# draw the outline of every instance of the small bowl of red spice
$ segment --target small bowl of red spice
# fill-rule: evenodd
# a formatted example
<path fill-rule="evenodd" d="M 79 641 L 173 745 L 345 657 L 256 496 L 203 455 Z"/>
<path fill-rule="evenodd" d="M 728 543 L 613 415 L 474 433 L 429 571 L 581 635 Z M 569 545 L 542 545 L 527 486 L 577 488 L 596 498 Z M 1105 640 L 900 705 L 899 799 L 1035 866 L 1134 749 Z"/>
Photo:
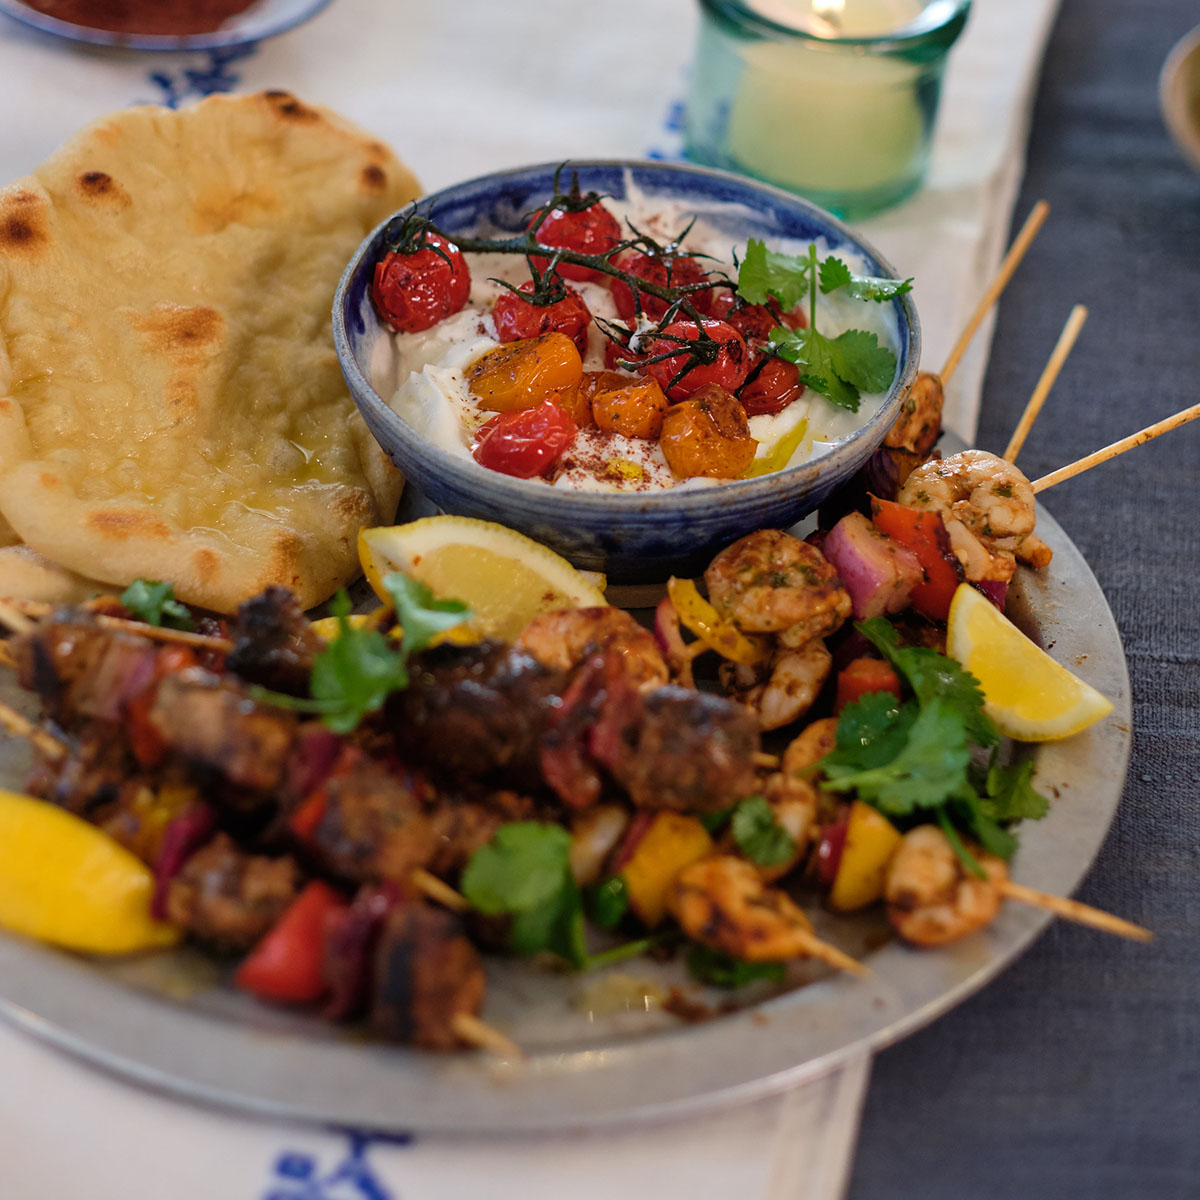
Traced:
<path fill-rule="evenodd" d="M 217 49 L 257 41 L 285 32 L 317 15 L 331 0 L 0 0 L 0 11 L 46 33 L 86 43 L 152 51 Z"/>

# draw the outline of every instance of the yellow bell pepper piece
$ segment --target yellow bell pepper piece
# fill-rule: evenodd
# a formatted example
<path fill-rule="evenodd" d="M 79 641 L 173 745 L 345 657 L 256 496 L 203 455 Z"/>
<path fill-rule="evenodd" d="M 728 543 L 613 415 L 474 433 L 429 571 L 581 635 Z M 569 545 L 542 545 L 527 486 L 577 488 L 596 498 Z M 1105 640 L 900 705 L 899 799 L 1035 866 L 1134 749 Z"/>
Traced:
<path fill-rule="evenodd" d="M 665 811 L 657 814 L 621 872 L 631 907 L 648 928 L 657 925 L 665 914 L 667 893 L 677 877 L 686 867 L 713 853 L 714 845 L 711 837 L 700 821 L 692 817 Z"/>
<path fill-rule="evenodd" d="M 434 636 L 430 645 L 448 643 L 458 645 L 472 644 L 481 640 L 481 634 L 464 625 L 453 627 Z M 376 629 L 391 609 L 382 606 L 368 614 L 352 614 L 347 618 L 351 628 L 368 630 Z M 312 631 L 326 643 L 332 642 L 339 635 L 339 619 L 333 615 L 313 620 L 310 624 Z M 402 639 L 403 629 L 395 623 L 387 634 L 390 639 L 397 642 Z"/>
<path fill-rule="evenodd" d="M 839 911 L 851 911 L 866 907 L 880 899 L 883 894 L 887 867 L 902 838 L 900 832 L 876 809 L 861 801 L 855 801 L 851 808 L 844 847 L 829 897 L 830 906 Z"/>
<path fill-rule="evenodd" d="M 0 928 L 72 949 L 98 954 L 121 954 L 168 946 L 180 940 L 180 930 L 151 918 L 150 907 L 155 882 L 149 869 L 118 843 L 87 822 L 55 806 L 32 797 L 0 790 Z"/>
<path fill-rule="evenodd" d="M 731 623 L 723 619 L 714 607 L 701 596 L 692 580 L 671 577 L 668 581 L 668 593 L 681 623 L 710 648 L 723 657 L 739 664 L 754 665 L 766 661 L 770 653 L 770 640 L 764 637 L 751 637 L 743 634 Z"/>

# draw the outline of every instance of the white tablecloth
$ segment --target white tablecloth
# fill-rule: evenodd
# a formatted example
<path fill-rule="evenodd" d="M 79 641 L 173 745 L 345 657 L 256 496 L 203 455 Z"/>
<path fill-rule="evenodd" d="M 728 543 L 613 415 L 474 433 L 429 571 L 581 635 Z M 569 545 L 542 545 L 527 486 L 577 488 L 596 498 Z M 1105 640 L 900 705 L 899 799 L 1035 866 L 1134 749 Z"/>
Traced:
<path fill-rule="evenodd" d="M 0 18 L 0 104 L 5 115 L 0 178 L 12 179 L 32 168 L 81 125 L 110 110 L 137 103 L 185 104 L 211 92 L 279 87 L 338 109 L 392 144 L 430 190 L 495 168 L 584 156 L 678 156 L 682 146 L 682 101 L 698 10 L 692 0 L 609 0 L 604 4 L 549 4 L 535 0 L 440 0 L 430 3 L 337 0 L 309 24 L 256 47 L 194 54 L 140 54 L 72 45 Z M 447 1139 L 367 1140 L 355 1133 L 273 1125 L 197 1108 L 139 1090 L 68 1059 L 0 1025 L 0 1195 L 16 1199 L 191 1200 L 448 1200 L 459 1197 L 592 1200 L 687 1195 L 691 1199 L 834 1197 L 842 1193 L 869 1063 L 864 1059 L 783 1099 L 767 1099 L 712 1117 L 620 1133 L 469 1143 Z M 929 186 L 907 204 L 860 226 L 902 273 L 914 276 L 928 364 L 937 368 L 1002 254 L 1022 165 L 1032 90 L 1056 0 L 977 0 L 966 32 L 951 59 Z M 961 437 L 972 439 L 991 326 L 987 323 L 958 371 L 948 398 L 947 422 Z"/>

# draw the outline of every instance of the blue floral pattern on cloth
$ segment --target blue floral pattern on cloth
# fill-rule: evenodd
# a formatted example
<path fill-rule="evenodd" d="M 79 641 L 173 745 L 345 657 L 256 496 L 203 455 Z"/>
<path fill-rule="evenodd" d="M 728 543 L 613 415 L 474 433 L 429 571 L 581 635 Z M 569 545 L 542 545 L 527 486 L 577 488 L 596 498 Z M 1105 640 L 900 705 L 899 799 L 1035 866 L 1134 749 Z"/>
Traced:
<path fill-rule="evenodd" d="M 372 1143 L 409 1146 L 413 1139 L 408 1135 L 369 1134 L 356 1131 L 346 1131 L 348 1145 L 346 1155 L 327 1173 L 323 1173 L 316 1157 L 303 1151 L 285 1150 L 275 1160 L 272 1185 L 262 1196 L 262 1200 L 400 1200 L 399 1194 L 387 1187 L 367 1161 L 367 1152 Z"/>
<path fill-rule="evenodd" d="M 158 90 L 158 95 L 151 100 L 137 102 L 160 104 L 174 109 L 190 101 L 211 95 L 235 90 L 241 82 L 241 75 L 229 69 L 232 64 L 254 55 L 258 49 L 257 43 L 248 43 L 243 45 L 213 49 L 206 52 L 207 64 L 201 68 L 187 67 L 175 72 L 156 71 L 149 73 L 149 80 Z"/>

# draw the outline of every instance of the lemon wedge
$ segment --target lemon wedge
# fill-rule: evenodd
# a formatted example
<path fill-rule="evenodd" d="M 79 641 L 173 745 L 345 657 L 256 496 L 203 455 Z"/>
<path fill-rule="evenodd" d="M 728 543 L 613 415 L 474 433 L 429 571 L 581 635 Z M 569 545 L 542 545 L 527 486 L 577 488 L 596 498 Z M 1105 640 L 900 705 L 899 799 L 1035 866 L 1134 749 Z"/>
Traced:
<path fill-rule="evenodd" d="M 397 569 L 427 585 L 438 598 L 463 600 L 474 614 L 470 627 L 483 635 L 513 640 L 536 615 L 559 608 L 601 606 L 608 602 L 592 580 L 550 549 L 500 524 L 471 518 L 446 515 L 427 518 L 405 525 L 360 530 L 358 548 L 365 576 L 378 596 L 391 603 L 382 585 L 383 576 Z"/>
<path fill-rule="evenodd" d="M 1114 706 L 1105 696 L 1061 666 L 1023 634 L 987 599 L 968 584 L 959 584 L 949 610 L 947 630 L 947 653 L 979 680 L 984 696 L 984 709 L 1004 735 L 1015 739 L 1033 742 L 1058 740 L 1075 735 L 1108 715 Z"/>
<path fill-rule="evenodd" d="M 148 867 L 102 831 L 62 809 L 32 797 L 0 790 L 0 927 L 71 949 L 99 954 L 123 954 L 171 945 L 180 939 L 179 930 L 151 918 L 150 905 L 155 883 Z"/>

